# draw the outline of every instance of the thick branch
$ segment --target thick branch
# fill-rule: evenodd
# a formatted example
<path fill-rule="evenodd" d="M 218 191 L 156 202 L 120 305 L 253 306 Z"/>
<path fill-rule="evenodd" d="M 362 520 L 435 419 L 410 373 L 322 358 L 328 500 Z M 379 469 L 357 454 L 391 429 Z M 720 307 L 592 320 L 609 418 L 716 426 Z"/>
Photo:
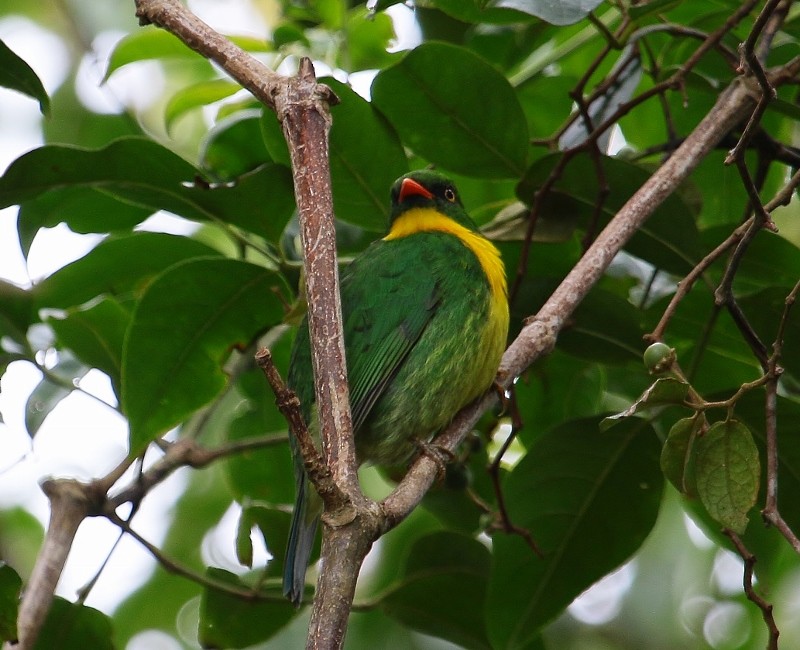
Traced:
<path fill-rule="evenodd" d="M 66 479 L 62 480 L 46 480 L 42 485 L 43 490 L 50 500 L 50 519 L 43 546 L 39 554 L 22 601 L 18 617 L 18 643 L 14 650 L 29 650 L 33 648 L 51 605 L 56 587 L 78 528 L 83 519 L 97 508 L 90 486 Z"/>

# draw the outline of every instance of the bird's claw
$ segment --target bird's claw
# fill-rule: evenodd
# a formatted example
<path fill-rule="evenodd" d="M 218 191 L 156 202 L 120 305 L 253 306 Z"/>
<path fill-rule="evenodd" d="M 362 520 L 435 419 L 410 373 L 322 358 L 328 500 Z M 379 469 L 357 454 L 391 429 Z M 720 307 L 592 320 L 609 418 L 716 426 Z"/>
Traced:
<path fill-rule="evenodd" d="M 428 456 L 437 465 L 437 481 L 440 482 L 445 478 L 447 464 L 455 460 L 455 454 L 448 449 L 430 442 L 419 439 L 414 439 L 413 442 L 418 449 L 420 454 Z"/>

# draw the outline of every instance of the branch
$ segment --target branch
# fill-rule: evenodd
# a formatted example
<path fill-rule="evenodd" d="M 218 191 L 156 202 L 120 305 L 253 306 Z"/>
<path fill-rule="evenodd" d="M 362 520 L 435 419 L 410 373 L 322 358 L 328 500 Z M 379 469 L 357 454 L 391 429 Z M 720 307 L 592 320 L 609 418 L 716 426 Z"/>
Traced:
<path fill-rule="evenodd" d="M 68 479 L 54 480 L 50 479 L 43 482 L 41 487 L 50 500 L 50 519 L 43 546 L 39 554 L 20 606 L 17 624 L 18 630 L 18 640 L 15 650 L 32 650 L 52 603 L 55 590 L 80 523 L 93 512 L 97 512 L 102 495 L 92 490 L 92 486 Z"/>

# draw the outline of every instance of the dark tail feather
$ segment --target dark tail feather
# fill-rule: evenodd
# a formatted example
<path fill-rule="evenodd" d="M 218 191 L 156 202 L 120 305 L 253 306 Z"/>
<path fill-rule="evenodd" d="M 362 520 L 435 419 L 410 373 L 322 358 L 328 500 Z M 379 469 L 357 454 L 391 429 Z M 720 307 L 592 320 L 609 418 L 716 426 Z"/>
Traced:
<path fill-rule="evenodd" d="M 296 502 L 291 524 L 284 569 L 283 584 L 283 593 L 297 608 L 301 605 L 305 588 L 305 576 L 314 543 L 321 510 L 318 496 L 309 484 L 307 476 L 303 475 L 298 486 Z"/>

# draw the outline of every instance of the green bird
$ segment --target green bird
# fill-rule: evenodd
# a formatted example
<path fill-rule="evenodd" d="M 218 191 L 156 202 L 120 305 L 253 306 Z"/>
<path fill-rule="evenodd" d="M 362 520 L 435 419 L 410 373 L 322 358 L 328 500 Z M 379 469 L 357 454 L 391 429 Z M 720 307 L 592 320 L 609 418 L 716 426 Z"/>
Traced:
<path fill-rule="evenodd" d="M 505 270 L 498 250 L 480 231 L 465 211 L 453 182 L 435 171 L 416 171 L 397 179 L 391 190 L 390 233 L 370 246 L 341 273 L 341 305 L 354 437 L 358 462 L 390 466 L 407 462 L 422 443 L 428 441 L 451 420 L 457 411 L 491 387 L 506 343 L 509 315 Z M 292 439 L 297 494 L 284 569 L 284 594 L 298 607 L 302 601 L 307 567 L 323 505 L 306 475 L 296 441 Z M 318 432 L 314 403 L 314 390 L 308 329 L 304 319 L 294 343 L 287 382 L 301 400 L 303 414 L 313 434 Z"/>

